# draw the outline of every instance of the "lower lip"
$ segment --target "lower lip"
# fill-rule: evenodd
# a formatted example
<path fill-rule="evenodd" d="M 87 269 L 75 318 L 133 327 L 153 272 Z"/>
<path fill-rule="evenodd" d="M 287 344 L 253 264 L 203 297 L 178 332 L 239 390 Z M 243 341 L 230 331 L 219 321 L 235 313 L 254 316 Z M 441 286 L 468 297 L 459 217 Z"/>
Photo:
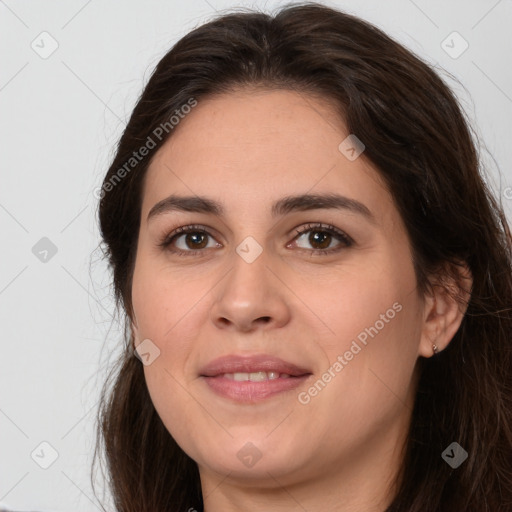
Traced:
<path fill-rule="evenodd" d="M 293 390 L 302 384 L 311 374 L 301 376 L 273 379 L 258 382 L 246 381 L 236 381 L 223 376 L 207 377 L 203 376 L 202 378 L 215 393 L 221 396 L 243 403 L 252 403 L 261 401 L 283 392 Z"/>

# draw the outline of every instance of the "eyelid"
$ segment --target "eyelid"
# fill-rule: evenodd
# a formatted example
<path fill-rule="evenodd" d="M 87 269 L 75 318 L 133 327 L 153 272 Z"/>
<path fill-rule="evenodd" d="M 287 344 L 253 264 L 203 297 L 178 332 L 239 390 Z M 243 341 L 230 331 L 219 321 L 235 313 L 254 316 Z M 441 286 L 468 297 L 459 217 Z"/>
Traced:
<path fill-rule="evenodd" d="M 301 235 L 307 232 L 315 229 L 319 231 L 331 232 L 335 234 L 341 238 L 345 241 L 349 243 L 354 243 L 353 239 L 343 231 L 330 224 L 326 224 L 321 222 L 314 222 L 312 223 L 308 223 L 299 227 L 294 229 L 297 234 L 296 238 Z"/>

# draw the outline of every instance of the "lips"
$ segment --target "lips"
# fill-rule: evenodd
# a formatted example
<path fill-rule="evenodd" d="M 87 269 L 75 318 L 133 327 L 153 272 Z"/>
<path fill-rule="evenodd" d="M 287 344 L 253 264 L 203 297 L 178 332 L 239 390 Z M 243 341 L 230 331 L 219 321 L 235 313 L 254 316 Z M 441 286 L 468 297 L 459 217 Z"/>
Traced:
<path fill-rule="evenodd" d="M 212 361 L 200 370 L 200 376 L 207 377 L 213 377 L 228 374 L 252 374 L 260 372 L 283 374 L 293 377 L 299 377 L 312 373 L 309 369 L 302 367 L 272 356 L 265 355 L 243 356 L 230 355 L 221 357 Z"/>
<path fill-rule="evenodd" d="M 292 390 L 303 384 L 312 374 L 309 370 L 278 358 L 266 355 L 258 355 L 247 357 L 232 355 L 216 359 L 200 370 L 200 378 L 204 380 L 210 390 L 221 397 L 230 399 L 236 402 L 249 404 L 261 401 L 281 393 Z"/>

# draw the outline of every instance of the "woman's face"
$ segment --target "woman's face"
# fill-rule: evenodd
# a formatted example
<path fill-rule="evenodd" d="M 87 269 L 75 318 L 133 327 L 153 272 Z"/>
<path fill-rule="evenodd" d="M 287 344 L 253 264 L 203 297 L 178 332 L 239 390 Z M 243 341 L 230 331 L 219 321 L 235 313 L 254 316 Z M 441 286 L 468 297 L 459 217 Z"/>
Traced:
<path fill-rule="evenodd" d="M 247 481 L 282 485 L 327 476 L 351 478 L 362 470 L 374 472 L 384 463 L 388 471 L 399 455 L 397 451 L 409 424 L 415 389 L 415 364 L 423 349 L 424 304 L 417 290 L 409 243 L 401 217 L 378 174 L 350 139 L 340 146 L 349 134 L 328 103 L 313 97 L 288 91 L 244 91 L 202 100 L 184 117 L 151 163 L 144 184 L 141 221 L 133 282 L 134 329 L 137 345 L 144 340 L 144 371 L 152 401 L 166 428 L 185 452 L 198 463 L 202 476 L 218 473 Z M 187 235 L 174 230 L 195 225 Z M 346 198 L 328 201 L 325 196 Z M 159 244 L 166 238 L 170 243 L 164 247 Z"/>

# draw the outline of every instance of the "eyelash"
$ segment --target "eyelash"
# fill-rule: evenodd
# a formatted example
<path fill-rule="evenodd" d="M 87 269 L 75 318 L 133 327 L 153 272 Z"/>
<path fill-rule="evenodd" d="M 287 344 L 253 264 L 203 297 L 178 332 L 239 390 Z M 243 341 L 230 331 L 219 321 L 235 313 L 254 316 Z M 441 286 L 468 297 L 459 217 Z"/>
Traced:
<path fill-rule="evenodd" d="M 301 227 L 295 230 L 296 234 L 294 240 L 304 233 L 315 230 L 318 232 L 326 233 L 336 236 L 343 244 L 334 248 L 325 250 L 319 249 L 315 249 L 308 251 L 313 254 L 322 255 L 328 255 L 340 251 L 342 247 L 346 248 L 352 246 L 354 242 L 350 237 L 338 229 L 331 225 L 327 225 L 322 223 L 313 223 Z M 169 247 L 176 238 L 185 234 L 194 233 L 198 233 L 212 236 L 202 225 L 190 225 L 178 228 L 168 235 L 165 236 L 157 245 L 167 250 L 180 256 L 203 256 L 205 251 L 204 249 L 184 251 L 180 249 L 170 249 Z M 299 248 L 301 250 L 308 250 Z"/>

